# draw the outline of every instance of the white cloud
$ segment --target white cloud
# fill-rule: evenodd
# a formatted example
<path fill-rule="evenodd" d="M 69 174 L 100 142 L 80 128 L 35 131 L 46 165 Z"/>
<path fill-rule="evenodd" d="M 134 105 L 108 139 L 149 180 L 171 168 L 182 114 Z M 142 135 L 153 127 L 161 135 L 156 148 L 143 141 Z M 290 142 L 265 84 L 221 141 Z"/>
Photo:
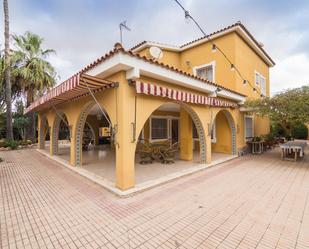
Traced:
<path fill-rule="evenodd" d="M 305 85 L 309 85 L 309 76 L 308 72 L 309 66 L 309 58 L 304 54 L 296 54 L 288 57 L 280 61 L 271 71 L 271 90 L 270 88 L 272 94 L 280 91 L 284 89 L 298 87 Z"/>

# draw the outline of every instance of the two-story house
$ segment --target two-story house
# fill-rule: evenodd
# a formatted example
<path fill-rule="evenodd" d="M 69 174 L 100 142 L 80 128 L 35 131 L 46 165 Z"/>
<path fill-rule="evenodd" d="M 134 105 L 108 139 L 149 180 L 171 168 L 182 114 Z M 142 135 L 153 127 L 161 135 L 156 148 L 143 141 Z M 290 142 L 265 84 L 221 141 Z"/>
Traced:
<path fill-rule="evenodd" d="M 39 148 L 44 151 L 49 143 L 49 154 L 58 156 L 69 161 L 72 166 L 82 167 L 114 182 L 119 189 L 126 190 L 138 184 L 175 171 L 194 167 L 201 164 L 207 166 L 217 160 L 230 159 L 245 147 L 247 139 L 257 135 L 267 134 L 269 130 L 268 120 L 257 117 L 245 112 L 241 107 L 246 98 L 258 98 L 269 95 L 269 68 L 275 64 L 263 47 L 241 23 L 237 23 L 209 35 L 180 46 L 174 46 L 145 41 L 126 51 L 118 42 L 114 49 L 86 67 L 66 81 L 56 87 L 33 103 L 26 111 L 38 112 L 39 116 L 38 122 Z M 163 166 L 154 160 L 152 165 L 139 165 L 141 155 L 140 148 L 157 147 L 157 155 L 168 144 L 173 145 L 175 152 L 174 164 Z M 62 121 L 66 124 L 70 133 L 70 145 L 64 149 L 59 144 L 59 128 Z M 85 145 L 85 136 L 89 136 L 93 142 L 92 146 Z M 108 137 L 109 145 L 100 145 L 104 135 Z M 45 144 L 46 133 L 50 133 L 50 142 Z"/>

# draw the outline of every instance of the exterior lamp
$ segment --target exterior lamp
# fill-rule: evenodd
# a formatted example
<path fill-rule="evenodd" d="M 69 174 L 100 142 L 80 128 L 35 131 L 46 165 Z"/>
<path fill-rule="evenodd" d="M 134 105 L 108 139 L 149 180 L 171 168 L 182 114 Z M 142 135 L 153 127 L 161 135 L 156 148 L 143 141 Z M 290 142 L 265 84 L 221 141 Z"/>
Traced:
<path fill-rule="evenodd" d="M 234 64 L 231 64 L 231 71 L 234 71 L 235 69 L 235 68 Z"/>
<path fill-rule="evenodd" d="M 191 18 L 191 16 L 189 12 L 189 11 L 186 10 L 185 13 L 185 18 L 187 23 L 189 23 Z"/>
<path fill-rule="evenodd" d="M 253 92 L 256 92 L 256 88 L 253 88 Z"/>
<path fill-rule="evenodd" d="M 216 52 L 217 48 L 215 44 L 213 44 L 212 47 L 212 52 Z"/>
<path fill-rule="evenodd" d="M 247 80 L 244 80 L 243 83 L 243 85 L 246 85 L 247 84 Z"/>

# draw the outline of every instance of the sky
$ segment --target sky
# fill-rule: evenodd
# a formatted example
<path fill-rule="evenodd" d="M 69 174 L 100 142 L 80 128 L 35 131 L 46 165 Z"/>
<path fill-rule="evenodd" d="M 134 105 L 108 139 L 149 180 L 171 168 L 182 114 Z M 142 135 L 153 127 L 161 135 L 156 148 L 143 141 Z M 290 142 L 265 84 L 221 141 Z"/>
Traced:
<path fill-rule="evenodd" d="M 22 34 L 26 31 L 34 32 L 44 38 L 44 48 L 51 48 L 56 50 L 56 54 L 48 58 L 58 72 L 58 82 L 63 81 L 97 58 L 111 50 L 115 43 L 119 41 L 119 23 L 125 20 L 132 31 L 124 32 L 123 46 L 127 49 L 144 40 L 156 41 L 168 44 L 180 45 L 202 36 L 200 32 L 193 23 L 185 20 L 183 12 L 173 0 L 20 0 L 9 0 L 10 22 L 10 33 L 15 34 Z M 191 15 L 195 17 L 206 32 L 210 33 L 241 20 L 258 41 L 264 43 L 264 48 L 276 62 L 276 66 L 270 70 L 271 94 L 276 93 L 285 89 L 309 84 L 309 0 L 186 0 L 180 0 L 189 11 Z M 3 32 L 3 12 L 1 12 L 1 35 Z M 3 44 L 3 35 L 0 38 L 0 44 Z"/>

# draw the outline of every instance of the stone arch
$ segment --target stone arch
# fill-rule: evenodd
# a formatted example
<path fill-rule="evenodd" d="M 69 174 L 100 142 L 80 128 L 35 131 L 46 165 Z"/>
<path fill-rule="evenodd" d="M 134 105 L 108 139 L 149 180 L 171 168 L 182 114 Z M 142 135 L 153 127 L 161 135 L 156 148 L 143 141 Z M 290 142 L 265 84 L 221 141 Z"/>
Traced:
<path fill-rule="evenodd" d="M 48 128 L 49 130 L 49 126 L 48 121 L 45 115 L 42 115 L 40 118 L 40 130 L 39 139 L 40 137 L 39 149 L 45 149 L 46 134 L 47 130 Z"/>
<path fill-rule="evenodd" d="M 232 154 L 235 155 L 237 154 L 236 134 L 236 127 L 234 119 L 232 115 L 229 110 L 224 109 L 222 110 L 218 110 L 215 115 L 213 120 L 216 120 L 216 118 L 219 113 L 223 113 L 224 114 L 226 118 L 228 123 L 231 130 L 231 135 L 232 139 L 231 143 L 232 149 Z"/>
<path fill-rule="evenodd" d="M 60 112 L 58 111 L 55 115 L 55 116 L 52 133 L 53 139 L 53 144 L 50 146 L 53 146 L 53 150 L 52 150 L 54 155 L 56 155 L 58 154 L 58 150 L 59 146 L 58 147 L 59 131 L 61 122 L 64 117 L 68 123 L 68 119 L 67 116 L 64 112 Z M 70 127 L 68 127 L 69 128 L 70 138 L 71 136 L 71 131 Z"/>
<path fill-rule="evenodd" d="M 206 162 L 206 148 L 207 150 L 206 141 L 206 136 L 205 131 L 203 127 L 202 122 L 199 116 L 194 109 L 187 104 L 177 101 L 167 101 L 165 102 L 160 102 L 154 106 L 153 107 L 147 114 L 142 121 L 142 125 L 138 131 L 137 132 L 137 136 L 139 135 L 143 128 L 147 120 L 155 110 L 159 108 L 161 106 L 168 103 L 173 103 L 178 104 L 178 105 L 186 110 L 190 116 L 197 130 L 199 138 L 200 148 L 200 163 L 205 164 Z"/>
<path fill-rule="evenodd" d="M 89 112 L 94 105 L 96 105 L 96 103 L 95 101 L 91 101 L 87 103 L 82 110 L 78 118 L 77 123 L 75 130 L 75 140 L 74 140 L 76 145 L 75 148 L 75 154 L 74 152 L 75 158 L 75 165 L 78 166 L 82 166 L 82 147 L 83 135 L 83 131 Z M 103 106 L 103 109 L 110 121 L 111 123 L 111 120 L 105 108 Z"/>

